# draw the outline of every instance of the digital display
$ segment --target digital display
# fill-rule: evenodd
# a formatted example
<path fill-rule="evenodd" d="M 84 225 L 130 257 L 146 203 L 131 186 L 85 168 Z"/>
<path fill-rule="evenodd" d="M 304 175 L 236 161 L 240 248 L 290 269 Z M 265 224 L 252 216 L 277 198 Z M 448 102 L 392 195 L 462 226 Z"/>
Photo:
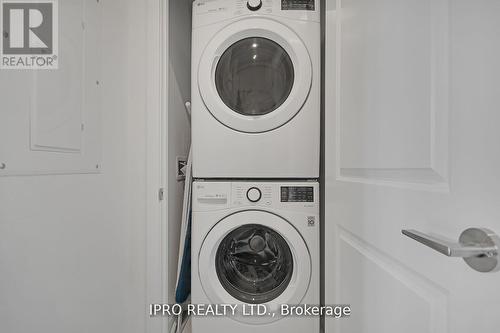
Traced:
<path fill-rule="evenodd" d="M 281 3 L 281 9 L 284 10 L 305 10 L 314 11 L 315 9 L 315 0 L 282 0 Z"/>
<path fill-rule="evenodd" d="M 302 186 L 300 187 L 281 187 L 281 202 L 314 202 L 314 187 L 306 187 Z"/>

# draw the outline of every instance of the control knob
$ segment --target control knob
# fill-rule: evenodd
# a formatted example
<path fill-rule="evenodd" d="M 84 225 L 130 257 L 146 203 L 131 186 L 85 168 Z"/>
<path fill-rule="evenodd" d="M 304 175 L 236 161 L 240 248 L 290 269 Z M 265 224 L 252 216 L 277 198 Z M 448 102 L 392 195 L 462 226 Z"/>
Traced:
<path fill-rule="evenodd" d="M 255 187 L 251 187 L 253 188 L 248 189 L 247 194 L 246 192 L 247 199 L 251 202 L 255 203 L 259 201 L 261 199 L 262 195 L 262 194 L 261 190 Z"/>
<path fill-rule="evenodd" d="M 247 8 L 252 11 L 256 11 L 260 9 L 262 6 L 263 5 L 262 0 L 248 0 L 247 3 Z"/>

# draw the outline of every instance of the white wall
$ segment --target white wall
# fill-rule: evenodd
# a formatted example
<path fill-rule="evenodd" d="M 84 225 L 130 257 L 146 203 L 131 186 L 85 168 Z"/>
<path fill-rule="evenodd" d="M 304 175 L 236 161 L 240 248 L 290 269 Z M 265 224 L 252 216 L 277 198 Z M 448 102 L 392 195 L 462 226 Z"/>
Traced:
<path fill-rule="evenodd" d="M 102 4 L 104 12 L 103 39 L 104 39 L 102 88 L 104 97 L 102 118 L 103 136 L 103 169 L 100 175 L 38 176 L 30 177 L 0 177 L 0 332 L 10 333 L 25 332 L 75 333 L 82 332 L 143 332 L 147 320 L 145 298 L 146 281 L 145 272 L 146 246 L 145 242 L 146 132 L 145 94 L 146 2 L 130 0 L 103 0 Z M 0 121 L 5 121 L 9 112 L 28 112 L 24 109 L 8 110 L 5 106 L 21 97 L 0 92 L 1 107 Z M 29 126 L 17 122 L 11 126 Z"/>

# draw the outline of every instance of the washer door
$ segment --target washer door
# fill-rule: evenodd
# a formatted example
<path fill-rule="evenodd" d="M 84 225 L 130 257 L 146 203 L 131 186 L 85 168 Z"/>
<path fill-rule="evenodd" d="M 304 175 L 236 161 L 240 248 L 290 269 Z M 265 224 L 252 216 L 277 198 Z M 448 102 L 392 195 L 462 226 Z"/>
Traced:
<path fill-rule="evenodd" d="M 258 304 L 270 302 L 281 295 L 288 286 L 293 273 L 293 258 L 289 245 L 279 233 L 268 227 L 260 224 L 247 224 L 236 228 L 224 237 L 218 248 L 215 259 L 215 267 L 219 281 L 229 294 L 240 301 L 246 303 Z"/>
<path fill-rule="evenodd" d="M 297 230 L 286 220 L 272 213 L 255 210 L 250 210 L 233 214 L 223 219 L 215 225 L 204 240 L 199 253 L 199 276 L 204 291 L 213 304 L 266 304 L 269 311 L 278 311 L 280 304 L 299 304 L 307 292 L 311 276 L 311 259 L 306 244 Z M 235 320 L 249 323 L 270 322 L 280 319 L 278 312 L 275 316 L 257 317 L 236 315 Z"/>
<path fill-rule="evenodd" d="M 237 131 L 252 133 L 266 132 L 279 127 L 291 120 L 301 109 L 308 97 L 312 82 L 312 63 L 308 52 L 302 41 L 290 28 L 273 20 L 252 18 L 236 22 L 222 29 L 209 43 L 203 54 L 199 65 L 198 76 L 200 93 L 206 106 L 213 116 L 223 124 Z"/>

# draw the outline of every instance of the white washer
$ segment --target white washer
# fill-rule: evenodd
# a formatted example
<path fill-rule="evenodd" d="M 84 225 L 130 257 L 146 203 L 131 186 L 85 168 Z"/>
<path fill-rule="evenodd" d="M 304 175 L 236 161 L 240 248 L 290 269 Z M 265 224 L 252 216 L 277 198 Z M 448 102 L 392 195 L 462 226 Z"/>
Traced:
<path fill-rule="evenodd" d="M 319 0 L 195 0 L 193 5 L 192 68 L 192 120 L 193 176 L 197 178 L 318 178 L 320 159 L 320 81 L 321 77 L 320 46 L 320 17 Z"/>
<path fill-rule="evenodd" d="M 236 332 L 240 333 L 271 332 L 319 332 L 320 317 L 281 316 L 281 304 L 297 305 L 301 304 L 318 305 L 320 301 L 320 265 L 319 185 L 315 182 L 281 182 L 194 182 L 193 188 L 192 251 L 192 304 L 231 304 L 239 306 L 234 316 L 229 312 L 224 316 L 193 316 L 192 321 L 193 333 Z M 267 308 L 268 313 L 262 316 L 249 316 L 250 304 Z"/>

